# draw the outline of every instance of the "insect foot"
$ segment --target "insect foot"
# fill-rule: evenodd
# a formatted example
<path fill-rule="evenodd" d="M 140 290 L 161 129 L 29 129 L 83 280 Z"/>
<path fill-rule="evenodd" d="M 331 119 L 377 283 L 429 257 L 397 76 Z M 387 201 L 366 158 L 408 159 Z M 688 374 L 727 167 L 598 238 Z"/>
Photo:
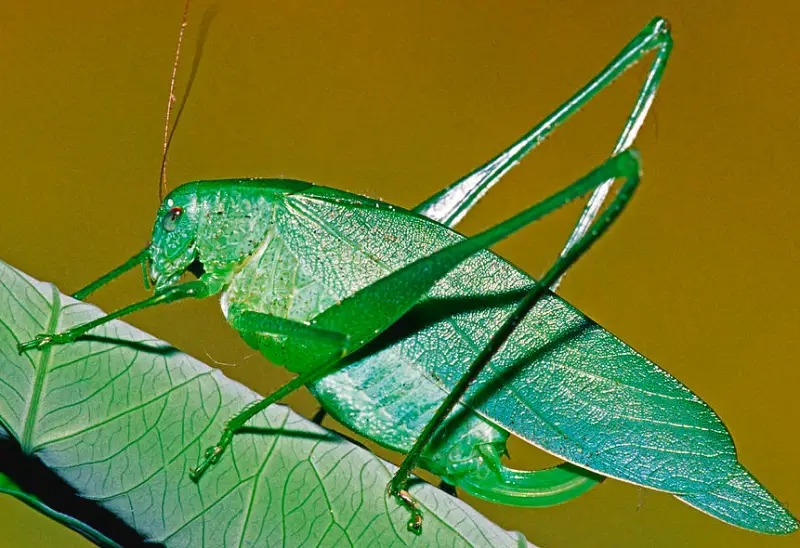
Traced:
<path fill-rule="evenodd" d="M 421 535 L 423 518 L 417 502 L 406 489 L 396 489 L 394 482 L 390 482 L 388 487 L 389 494 L 397 499 L 401 505 L 407 508 L 410 512 L 411 516 L 407 522 L 407 529 L 415 535 Z"/>
<path fill-rule="evenodd" d="M 209 468 L 218 462 L 225 450 L 232 440 L 233 434 L 230 429 L 225 428 L 218 444 L 205 450 L 204 456 L 200 463 L 194 468 L 190 468 L 190 479 L 195 482 L 198 482 L 200 478 L 205 472 Z"/>
<path fill-rule="evenodd" d="M 17 344 L 17 349 L 20 354 L 32 349 L 37 349 L 41 350 L 53 344 L 63 344 L 72 340 L 67 333 L 59 333 L 55 334 L 39 334 L 34 339 Z"/>

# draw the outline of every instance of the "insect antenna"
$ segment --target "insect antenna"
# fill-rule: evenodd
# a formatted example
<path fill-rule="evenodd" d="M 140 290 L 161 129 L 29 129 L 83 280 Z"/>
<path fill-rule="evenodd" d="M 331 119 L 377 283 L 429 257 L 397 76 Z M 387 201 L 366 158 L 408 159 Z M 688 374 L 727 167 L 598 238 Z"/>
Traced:
<path fill-rule="evenodd" d="M 168 191 L 166 174 L 167 162 L 167 153 L 171 139 L 170 124 L 170 118 L 173 105 L 175 101 L 175 97 L 174 93 L 176 78 L 180 60 L 181 47 L 186 27 L 188 26 L 188 15 L 190 4 L 190 0 L 186 0 L 184 8 L 172 71 L 168 100 L 165 118 L 164 135 L 159 187 L 159 206 L 163 199 L 164 194 Z"/>

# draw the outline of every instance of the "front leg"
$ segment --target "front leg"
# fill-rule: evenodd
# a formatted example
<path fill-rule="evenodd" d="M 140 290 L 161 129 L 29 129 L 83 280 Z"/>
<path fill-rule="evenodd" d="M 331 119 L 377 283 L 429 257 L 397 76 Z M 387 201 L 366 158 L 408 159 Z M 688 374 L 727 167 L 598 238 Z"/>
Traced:
<path fill-rule="evenodd" d="M 31 349 L 43 349 L 51 345 L 72 342 L 92 329 L 109 322 L 112 320 L 143 309 L 161 304 L 169 303 L 186 298 L 203 298 L 212 294 L 209 284 L 201 279 L 166 288 L 149 298 L 122 308 L 116 311 L 91 321 L 75 326 L 63 332 L 51 334 L 39 334 L 34 339 L 18 344 L 17 348 L 20 354 Z"/>
<path fill-rule="evenodd" d="M 250 419 L 263 410 L 297 389 L 321 378 L 330 372 L 346 353 L 349 338 L 346 334 L 310 326 L 300 322 L 256 312 L 242 310 L 237 307 L 232 307 L 229 313 L 229 323 L 246 338 L 253 335 L 259 336 L 289 336 L 294 343 L 313 348 L 318 352 L 316 364 L 310 368 L 306 362 L 299 370 L 300 374 L 289 382 L 262 400 L 251 403 L 227 421 L 220 438 L 216 445 L 209 447 L 196 467 L 190 470 L 190 477 L 195 482 L 214 464 L 218 462 L 238 431 L 242 429 Z"/>

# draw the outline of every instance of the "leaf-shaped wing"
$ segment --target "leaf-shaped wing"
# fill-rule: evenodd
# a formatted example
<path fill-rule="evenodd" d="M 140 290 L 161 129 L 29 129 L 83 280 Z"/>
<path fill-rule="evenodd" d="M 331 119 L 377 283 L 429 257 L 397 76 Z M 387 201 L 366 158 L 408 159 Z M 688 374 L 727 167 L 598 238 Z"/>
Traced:
<path fill-rule="evenodd" d="M 738 477 L 754 499 L 770 502 L 774 515 L 783 515 L 781 527 L 796 528 L 796 522 L 751 476 L 746 482 L 731 438 L 725 426 L 710 407 L 684 385 L 554 294 L 548 294 L 535 306 L 469 390 L 462 402 L 499 426 L 561 458 L 612 477 L 682 495 L 686 501 L 726 521 L 761 529 L 757 519 L 740 519 L 746 504 L 730 502 L 739 509 L 723 508 L 726 496 L 709 497 L 709 493 L 724 493 Z M 428 379 L 450 390 L 534 281 L 505 261 L 487 251 L 474 255 L 441 281 L 412 312 L 338 374 L 341 379 L 362 377 L 355 370 L 390 371 L 401 365 L 418 368 Z M 341 299 L 387 273 L 461 239 L 460 235 L 434 222 L 367 199 L 353 199 L 330 189 L 315 188 L 294 197 L 291 206 L 298 215 L 285 234 L 285 243 L 306 266 L 305 274 L 329 286 L 332 299 Z M 346 268 L 336 268 L 333 263 L 346 262 Z"/>

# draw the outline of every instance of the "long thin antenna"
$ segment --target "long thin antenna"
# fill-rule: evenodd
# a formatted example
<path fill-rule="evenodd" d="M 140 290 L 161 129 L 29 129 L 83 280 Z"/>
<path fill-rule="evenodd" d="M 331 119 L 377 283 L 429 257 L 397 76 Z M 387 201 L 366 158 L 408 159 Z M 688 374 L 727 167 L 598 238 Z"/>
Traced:
<path fill-rule="evenodd" d="M 159 189 L 159 205 L 163 200 L 164 194 L 168 192 L 166 172 L 167 164 L 167 154 L 169 145 L 170 127 L 170 118 L 173 105 L 176 99 L 174 93 L 175 85 L 180 59 L 181 48 L 185 30 L 188 25 L 188 16 L 190 0 L 186 0 L 177 44 L 176 53 L 173 65 L 169 94 L 165 118 L 163 149 L 161 165 Z"/>

